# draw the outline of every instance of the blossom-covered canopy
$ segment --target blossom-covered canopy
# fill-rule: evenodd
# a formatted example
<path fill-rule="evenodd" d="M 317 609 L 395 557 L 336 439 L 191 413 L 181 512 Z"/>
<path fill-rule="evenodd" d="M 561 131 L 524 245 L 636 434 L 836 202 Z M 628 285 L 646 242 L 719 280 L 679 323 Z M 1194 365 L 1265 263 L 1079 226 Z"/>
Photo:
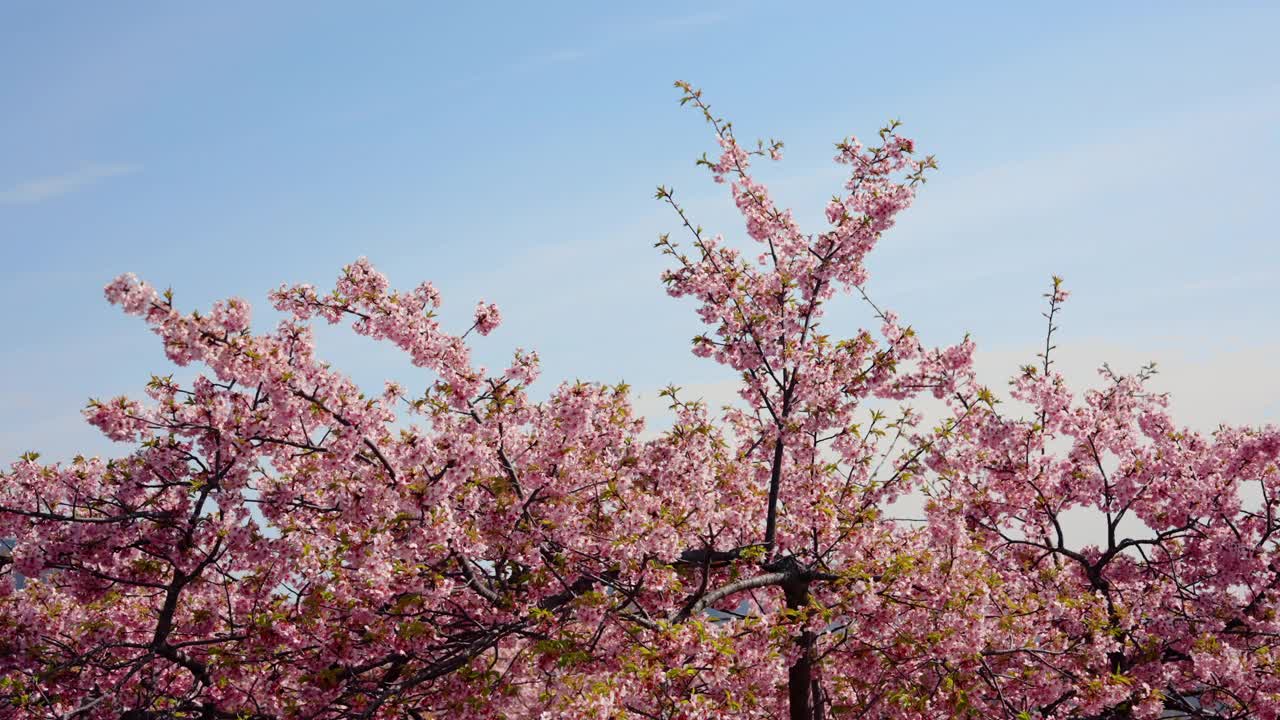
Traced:
<path fill-rule="evenodd" d="M 528 393 L 539 372 L 537 354 L 518 349 L 505 369 L 475 366 L 465 338 L 500 326 L 499 309 L 481 302 L 467 331 L 453 333 L 435 317 L 442 299 L 430 283 L 399 292 L 365 259 L 346 266 L 331 291 L 298 284 L 273 291 L 271 303 L 288 317 L 273 330 L 253 331 L 248 302 L 232 298 L 204 312 L 180 311 L 173 296 L 127 274 L 106 287 L 107 299 L 149 323 L 173 363 L 202 369 L 190 384 L 156 375 L 142 397 L 91 401 L 85 416 L 107 436 L 133 448 L 120 457 L 45 464 L 29 453 L 0 476 L 0 537 L 12 539 L 12 554 L 0 558 L 0 717 L 115 718 L 961 718 L 1276 718 L 1280 708 L 1277 600 L 1280 430 L 1223 428 L 1208 437 L 1179 427 L 1144 384 L 1150 373 L 1104 374 L 1102 387 L 1075 396 L 1051 366 L 1053 327 L 1066 294 L 1055 278 L 1044 354 L 1012 381 L 1012 398 L 1030 408 L 1025 419 L 1004 414 L 999 397 L 974 379 L 971 340 L 935 349 L 863 294 L 867 257 L 935 164 L 891 123 L 870 147 L 851 137 L 836 146 L 850 179 L 827 207 L 827 229 L 806 235 L 751 174 L 754 157 L 781 158 L 780 142 L 745 148 L 692 87 L 680 82 L 682 101 L 698 108 L 715 131 L 721 154 L 701 161 L 730 191 L 745 221 L 749 252 L 694 225 L 670 188 L 657 190 L 684 228 L 657 243 L 672 262 L 663 279 L 672 297 L 691 298 L 707 328 L 692 350 L 738 372 L 741 404 L 718 411 L 669 388 L 674 426 L 649 439 L 623 385 L 565 382 L 539 401 Z M 317 357 L 310 324 L 319 318 L 396 346 L 424 373 L 424 391 L 390 384 L 372 396 Z M 875 332 L 824 326 L 828 301 L 849 291 L 861 295 L 880 323 Z M 1063 514 L 1083 507 L 1105 517 L 1105 535 L 1075 548 L 1064 539 Z M 906 494 L 925 502 L 925 522 L 893 521 L 883 509 Z M 927 422 L 904 403 L 921 397 L 942 409 Z"/>

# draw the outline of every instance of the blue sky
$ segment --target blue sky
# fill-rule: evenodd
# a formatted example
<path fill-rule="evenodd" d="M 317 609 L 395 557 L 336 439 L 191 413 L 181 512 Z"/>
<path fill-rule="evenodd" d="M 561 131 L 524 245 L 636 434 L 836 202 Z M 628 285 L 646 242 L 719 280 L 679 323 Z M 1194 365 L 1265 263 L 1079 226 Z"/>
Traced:
<path fill-rule="evenodd" d="M 1060 338 L 1063 368 L 1083 382 L 1102 360 L 1130 368 L 1153 358 L 1186 423 L 1280 421 L 1280 291 L 1275 194 L 1280 182 L 1279 8 L 1267 3 L 1004 3 L 542 3 L 449 7 L 424 3 L 84 3 L 0 4 L 0 299 L 7 314 L 0 358 L 0 456 L 34 449 L 53 457 L 110 450 L 78 416 L 86 398 L 138 392 L 151 372 L 168 372 L 159 345 L 139 322 L 104 304 L 100 288 L 127 270 L 174 291 L 186 309 L 234 294 L 254 302 L 262 328 L 272 321 L 264 293 L 283 282 L 330 283 L 342 264 L 366 255 L 402 287 L 433 279 L 459 325 L 480 297 L 501 304 L 507 323 L 476 348 L 493 365 L 518 345 L 540 351 L 547 379 L 627 380 L 640 390 L 642 410 L 657 410 L 652 390 L 674 381 L 716 400 L 727 393 L 723 371 L 688 354 L 688 338 L 699 331 L 691 307 L 663 294 L 653 238 L 676 224 L 651 197 L 654 185 L 671 184 L 707 228 L 741 238 L 729 201 L 691 161 L 714 146 L 703 122 L 676 104 L 673 79 L 694 81 L 744 137 L 774 136 L 787 141 L 787 161 L 763 169 L 763 178 L 817 230 L 820 208 L 841 182 L 831 144 L 847 134 L 871 135 L 886 118 L 901 117 L 921 147 L 938 156 L 941 169 L 871 260 L 873 294 L 939 344 L 973 332 L 993 386 L 1033 353 L 1042 335 L 1039 300 L 1051 273 L 1064 274 L 1073 293 Z M 423 385 L 394 353 L 339 332 L 323 332 L 320 352 L 373 388 L 390 377 Z M 852 333 L 860 316 L 851 303 L 836 312 L 827 329 Z"/>

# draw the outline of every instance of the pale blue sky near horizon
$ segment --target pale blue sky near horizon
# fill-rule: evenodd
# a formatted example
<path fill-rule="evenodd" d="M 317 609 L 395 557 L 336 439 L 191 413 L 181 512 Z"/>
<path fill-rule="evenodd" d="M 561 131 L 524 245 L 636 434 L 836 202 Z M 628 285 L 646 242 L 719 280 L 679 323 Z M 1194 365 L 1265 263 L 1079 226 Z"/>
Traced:
<path fill-rule="evenodd" d="M 493 367 L 520 345 L 544 357 L 543 392 L 560 379 L 627 380 L 645 397 L 670 381 L 723 395 L 726 373 L 688 353 L 688 339 L 700 329 L 690 305 L 664 295 L 654 237 L 678 225 L 651 197 L 656 184 L 672 185 L 703 225 L 732 239 L 744 236 L 725 193 L 691 162 L 715 143 L 699 117 L 676 105 L 675 78 L 694 82 L 743 137 L 776 137 L 787 142 L 786 161 L 761 167 L 761 177 L 817 231 L 823 202 L 840 187 L 841 169 L 830 162 L 833 143 L 848 134 L 869 135 L 894 116 L 941 167 L 870 261 L 872 293 L 939 344 L 973 333 L 996 385 L 1042 341 L 1041 296 L 1052 272 L 1064 275 L 1072 292 L 1059 343 L 1065 363 L 1081 373 L 1105 360 L 1129 367 L 1151 358 L 1171 367 L 1166 383 L 1193 424 L 1280 421 L 1280 250 L 1275 233 L 1280 167 L 1280 6 L 1270 3 L 892 3 L 556 3 L 471 6 L 418 3 L 9 3 L 0 4 L 0 298 L 7 312 L 0 370 L 0 464 L 31 448 L 53 457 L 112 450 L 78 416 L 86 398 L 139 393 L 151 373 L 170 371 L 153 334 L 102 301 L 101 286 L 125 270 L 173 290 L 187 310 L 233 294 L 252 301 L 262 330 L 273 324 L 265 293 L 283 282 L 331 283 L 342 264 L 366 255 L 402 288 L 432 279 L 460 330 L 477 299 L 499 302 L 507 322 L 476 350 Z M 384 377 L 425 384 L 393 351 L 326 330 L 319 351 L 375 390 Z M 850 303 L 836 310 L 828 331 L 852 334 L 857 314 Z"/>

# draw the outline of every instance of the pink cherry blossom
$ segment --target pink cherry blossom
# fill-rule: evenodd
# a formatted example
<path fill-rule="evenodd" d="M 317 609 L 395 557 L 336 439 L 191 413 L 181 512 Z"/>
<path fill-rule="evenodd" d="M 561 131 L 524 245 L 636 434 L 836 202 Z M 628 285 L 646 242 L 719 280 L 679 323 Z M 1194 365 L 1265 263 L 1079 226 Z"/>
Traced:
<path fill-rule="evenodd" d="M 807 233 L 753 173 L 755 158 L 781 159 L 781 142 L 744 145 L 689 84 L 678 83 L 683 99 L 711 124 L 719 155 L 699 161 L 727 189 L 745 223 L 741 242 L 701 230 L 668 187 L 657 190 L 680 231 L 659 237 L 669 295 L 690 300 L 704 327 L 692 351 L 734 370 L 743 404 L 718 410 L 672 386 L 663 391 L 675 419 L 670 429 L 648 436 L 625 384 L 566 381 L 535 397 L 538 354 L 518 348 L 497 372 L 473 364 L 468 337 L 499 328 L 499 308 L 480 301 L 469 327 L 450 330 L 436 315 L 444 300 L 430 283 L 399 291 L 364 258 L 345 266 L 330 289 L 284 284 L 269 299 L 288 319 L 254 330 L 248 302 L 234 298 L 197 312 L 130 274 L 108 284 L 105 297 L 152 328 L 171 362 L 197 371 L 190 383 L 156 375 L 139 396 L 90 401 L 85 417 L 122 448 L 117 456 L 48 464 L 28 453 L 0 474 L 0 536 L 13 548 L 0 557 L 0 718 L 388 719 L 393 718 L 1009 718 L 1276 718 L 1280 713 L 1280 553 L 1280 429 L 1223 427 L 1209 436 L 1179 427 L 1147 385 L 1151 369 L 1124 376 L 1104 369 L 1100 387 L 1073 393 L 1053 367 L 1053 334 L 1068 294 L 1056 277 L 1049 292 L 1044 353 L 1010 382 L 1009 398 L 1030 409 L 1020 418 L 974 375 L 972 338 L 935 347 L 865 294 L 867 259 L 936 165 L 890 122 L 869 144 L 849 137 L 835 147 L 849 178 L 826 208 L 827 227 Z M 310 325 L 320 319 L 398 348 L 423 379 L 367 392 L 321 358 Z M 878 319 L 873 329 L 827 327 L 827 303 L 844 292 L 859 295 Z M 1099 536 L 1073 546 L 1063 536 L 1064 513 L 1084 510 L 1102 517 Z M 885 508 L 911 493 L 926 499 L 925 522 L 895 521 Z M 918 398 L 940 399 L 941 417 L 912 409 Z"/>

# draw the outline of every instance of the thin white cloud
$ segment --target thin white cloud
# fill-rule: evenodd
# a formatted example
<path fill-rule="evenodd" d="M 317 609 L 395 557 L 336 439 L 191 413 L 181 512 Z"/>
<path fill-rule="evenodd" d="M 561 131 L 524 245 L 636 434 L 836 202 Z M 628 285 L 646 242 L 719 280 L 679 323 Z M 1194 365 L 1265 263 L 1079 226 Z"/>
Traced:
<path fill-rule="evenodd" d="M 541 57 L 541 61 L 549 63 L 568 62 L 585 57 L 586 52 L 582 50 L 569 48 L 564 48 L 548 53 Z"/>
<path fill-rule="evenodd" d="M 713 11 L 705 11 L 664 19 L 658 22 L 657 26 L 662 29 L 674 29 L 709 26 L 719 24 L 727 19 L 727 15 L 723 12 Z"/>
<path fill-rule="evenodd" d="M 570 63 L 582 59 L 588 54 L 585 50 L 574 48 L 563 48 L 528 56 L 519 60 L 510 67 L 514 72 L 527 72 L 545 68 L 550 66 Z"/>
<path fill-rule="evenodd" d="M 1274 286 L 1276 278 L 1276 272 L 1264 270 L 1248 270 L 1240 272 L 1216 275 L 1186 284 L 1181 289 L 1187 292 L 1207 292 L 1262 289 Z"/>
<path fill-rule="evenodd" d="M 110 178 L 133 174 L 141 170 L 141 166 L 129 164 L 97 164 L 86 166 L 68 173 L 26 181 L 5 190 L 0 190 L 0 205 L 15 205 L 34 204 L 64 195 L 89 186 Z"/>
<path fill-rule="evenodd" d="M 911 242 L 950 243 L 961 231 L 989 237 L 994 229 L 1023 226 L 1029 218 L 1036 223 L 1048 215 L 1087 210 L 1096 199 L 1134 191 L 1171 178 L 1190 177 L 1185 157 L 1177 152 L 1190 138 L 1212 133 L 1217 128 L 1229 127 L 1245 137 L 1266 130 L 1280 117 L 1280 104 L 1275 102 L 1276 88 L 1270 87 L 1263 91 L 1225 99 L 1213 108 L 1194 107 L 1169 114 L 1156 125 L 1136 128 L 1117 137 L 1094 138 L 1067 148 L 1027 154 L 1017 160 L 956 177 L 938 176 L 923 193 L 920 205 L 902 225 L 911 230 Z M 1009 241 L 1021 241 L 1021 235 L 1011 237 Z M 1214 169 L 1222 172 L 1221 162 Z"/>

